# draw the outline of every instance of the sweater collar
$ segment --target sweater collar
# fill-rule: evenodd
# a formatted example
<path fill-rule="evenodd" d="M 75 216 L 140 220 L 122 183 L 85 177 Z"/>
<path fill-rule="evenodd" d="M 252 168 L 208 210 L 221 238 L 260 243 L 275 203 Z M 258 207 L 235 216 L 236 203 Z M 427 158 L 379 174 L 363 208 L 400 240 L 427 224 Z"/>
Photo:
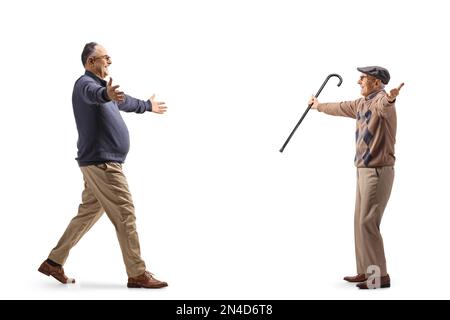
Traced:
<path fill-rule="evenodd" d="M 105 87 L 106 87 L 106 83 L 107 83 L 106 81 L 98 77 L 98 76 L 91 72 L 87 70 L 85 71 L 85 75 L 86 75 L 92 78 L 98 83 Z"/>
<path fill-rule="evenodd" d="M 381 92 L 385 92 L 384 88 L 383 90 L 382 88 L 381 90 L 374 92 L 370 94 L 366 97 L 365 98 L 366 101 L 370 100 L 374 98 L 376 96 Z"/>

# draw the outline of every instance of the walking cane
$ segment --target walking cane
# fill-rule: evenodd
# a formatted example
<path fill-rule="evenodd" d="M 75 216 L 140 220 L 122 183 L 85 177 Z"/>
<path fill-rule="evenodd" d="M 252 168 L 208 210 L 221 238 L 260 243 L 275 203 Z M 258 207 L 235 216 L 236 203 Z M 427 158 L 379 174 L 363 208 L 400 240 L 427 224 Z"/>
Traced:
<path fill-rule="evenodd" d="M 289 136 L 280 150 L 281 154 L 282 153 L 292 137 L 295 132 L 311 108 L 312 104 L 307 106 L 307 108 L 300 119 L 297 124 L 294 128 Z M 337 84 L 338 88 L 342 83 L 342 81 L 343 81 L 341 76 L 337 74 L 329 74 L 318 91 L 315 96 L 316 98 L 318 97 L 330 78 L 335 77 L 339 78 L 339 83 Z"/>

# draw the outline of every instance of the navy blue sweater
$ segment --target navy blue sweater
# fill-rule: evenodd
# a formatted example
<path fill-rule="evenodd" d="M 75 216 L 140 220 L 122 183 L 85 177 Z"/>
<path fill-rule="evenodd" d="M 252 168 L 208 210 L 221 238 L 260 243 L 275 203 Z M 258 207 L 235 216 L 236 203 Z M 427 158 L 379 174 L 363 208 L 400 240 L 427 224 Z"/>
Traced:
<path fill-rule="evenodd" d="M 126 125 L 119 111 L 141 113 L 152 110 L 150 100 L 144 101 L 125 95 L 125 99 L 122 103 L 117 103 L 109 99 L 106 92 L 106 82 L 87 70 L 75 83 L 72 98 L 74 114 L 78 131 L 78 156 L 76 159 L 80 166 L 98 164 L 111 161 L 120 163 L 124 162 L 130 146 L 129 133 Z"/>

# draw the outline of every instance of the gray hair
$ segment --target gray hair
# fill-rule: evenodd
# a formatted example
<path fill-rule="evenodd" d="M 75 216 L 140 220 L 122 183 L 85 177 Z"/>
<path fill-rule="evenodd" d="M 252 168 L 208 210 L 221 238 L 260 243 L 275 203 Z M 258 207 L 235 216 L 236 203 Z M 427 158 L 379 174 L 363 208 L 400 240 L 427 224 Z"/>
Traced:
<path fill-rule="evenodd" d="M 85 66 L 88 58 L 95 52 L 95 48 L 98 44 L 95 42 L 88 42 L 84 47 L 84 48 L 82 52 L 81 58 L 83 66 Z"/>

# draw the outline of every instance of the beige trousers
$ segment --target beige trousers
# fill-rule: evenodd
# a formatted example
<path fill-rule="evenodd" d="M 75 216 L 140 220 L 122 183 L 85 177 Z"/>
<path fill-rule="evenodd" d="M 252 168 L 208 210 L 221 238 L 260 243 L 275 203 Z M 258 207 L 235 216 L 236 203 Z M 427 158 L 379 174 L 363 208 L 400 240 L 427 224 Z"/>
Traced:
<path fill-rule="evenodd" d="M 382 276 L 387 275 L 387 269 L 382 236 L 380 230 L 381 219 L 390 196 L 394 178 L 394 167 L 390 166 L 376 168 L 357 168 L 357 181 L 356 198 L 354 226 L 355 236 L 355 246 L 357 270 L 357 274 L 367 274 L 369 266 L 375 266 L 379 267 Z"/>
<path fill-rule="evenodd" d="M 55 262 L 63 265 L 68 257 L 70 249 L 77 244 L 81 238 L 98 220 L 102 215 L 104 211 L 115 227 L 127 273 L 129 277 L 135 277 L 145 272 L 146 268 L 145 264 L 140 255 L 140 247 L 135 222 L 134 206 L 125 175 L 122 170 L 122 166 L 118 163 L 109 162 L 103 164 L 86 166 L 80 167 L 82 172 L 85 184 L 85 188 L 82 194 L 82 202 L 79 206 L 78 213 L 71 221 L 57 245 L 50 253 L 49 258 Z"/>

